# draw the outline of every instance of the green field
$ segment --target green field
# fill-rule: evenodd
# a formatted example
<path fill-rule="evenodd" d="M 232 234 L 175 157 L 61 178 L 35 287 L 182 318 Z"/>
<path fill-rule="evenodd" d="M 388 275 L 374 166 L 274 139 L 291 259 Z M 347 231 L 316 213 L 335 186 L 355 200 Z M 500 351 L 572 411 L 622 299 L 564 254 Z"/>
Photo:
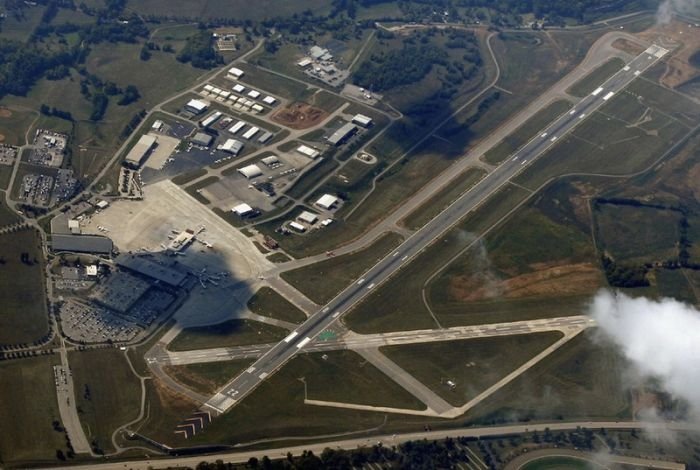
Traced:
<path fill-rule="evenodd" d="M 33 229 L 24 229 L 19 231 L 0 235 L 0 302 L 3 307 L 0 313 L 0 344 L 16 344 L 31 343 L 43 337 L 48 331 L 43 269 L 44 263 L 41 246 L 41 240 L 37 232 Z M 26 253 L 28 260 L 24 263 L 21 258 L 22 253 Z"/>
<path fill-rule="evenodd" d="M 556 118 L 572 107 L 571 102 L 564 100 L 557 100 L 546 107 L 540 110 L 497 145 L 484 154 L 484 160 L 493 165 L 499 164 L 505 160 L 522 146 L 526 144 L 529 140 Z"/>
<path fill-rule="evenodd" d="M 164 369 L 167 374 L 177 381 L 190 388 L 202 394 L 213 394 L 221 387 L 244 370 L 249 367 L 253 360 L 245 360 L 219 361 L 214 362 L 191 364 L 179 366 L 166 366 Z"/>
<path fill-rule="evenodd" d="M 614 259 L 621 262 L 637 264 L 642 264 L 649 262 L 663 261 L 677 258 L 677 245 L 679 238 L 679 223 L 682 216 L 678 212 L 645 207 L 636 207 L 608 204 L 599 204 L 594 213 L 598 232 L 598 243 Z"/>
<path fill-rule="evenodd" d="M 594 91 L 599 86 L 625 66 L 625 62 L 619 58 L 612 58 L 591 72 L 568 89 L 567 93 L 577 97 L 583 97 Z"/>
<path fill-rule="evenodd" d="M 68 359 L 73 372 L 77 406 L 80 419 L 88 439 L 92 446 L 107 452 L 114 451 L 111 438 L 116 428 L 136 418 L 139 413 L 141 390 L 138 379 L 133 374 L 122 352 L 116 349 L 71 352 Z"/>
<path fill-rule="evenodd" d="M 422 227 L 481 180 L 487 173 L 483 168 L 473 168 L 469 168 L 459 175 L 456 181 L 451 182 L 423 204 L 401 220 L 401 224 L 411 229 L 416 230 Z"/>
<path fill-rule="evenodd" d="M 462 340 L 383 347 L 380 351 L 418 380 L 454 406 L 462 406 L 562 337 L 560 332 L 549 332 L 536 334 Z M 447 381 L 453 381 L 454 387 L 448 386 Z"/>
<path fill-rule="evenodd" d="M 247 303 L 248 308 L 254 313 L 265 316 L 293 323 L 301 323 L 306 319 L 306 315 L 297 307 L 291 303 L 273 289 L 268 287 L 261 287 Z"/>
<path fill-rule="evenodd" d="M 521 467 L 524 470 L 594 470 L 608 468 L 596 464 L 592 461 L 587 459 L 570 457 L 556 456 L 550 457 L 541 457 L 530 461 Z"/>
<path fill-rule="evenodd" d="M 137 0 L 129 0 L 128 9 L 144 15 L 154 15 L 162 17 L 169 17 L 187 18 L 191 21 L 198 21 L 209 19 L 234 18 L 239 21 L 246 20 L 258 21 L 268 18 L 284 16 L 290 16 L 308 9 L 318 14 L 329 11 L 331 1 L 327 0 L 311 0 L 303 2 L 264 0 L 254 4 L 240 0 L 176 0 L 172 1 L 160 0 L 141 1 Z"/>
<path fill-rule="evenodd" d="M 403 238 L 395 233 L 388 233 L 383 235 L 368 248 L 341 256 L 333 257 L 323 261 L 290 271 L 282 272 L 281 277 L 316 303 L 321 305 L 328 302 L 386 255 L 394 248 L 400 244 Z"/>
<path fill-rule="evenodd" d="M 472 423 L 486 424 L 532 420 L 563 419 L 595 419 L 601 417 L 624 419 L 632 419 L 628 386 L 625 378 L 628 365 L 614 346 L 601 342 L 594 331 L 585 331 L 563 346 L 554 354 L 549 356 L 499 391 L 475 407 L 466 417 Z"/>
<path fill-rule="evenodd" d="M 54 382 L 53 366 L 61 361 L 56 356 L 42 356 L 34 358 L 0 362 L 0 387 L 2 399 L 0 403 L 0 422 L 2 426 L 0 436 L 0 462 L 8 467 L 33 462 L 44 462 L 57 465 L 56 450 L 67 451 L 65 433 L 53 429 L 52 422 L 60 419 Z"/>
<path fill-rule="evenodd" d="M 207 174 L 207 169 L 201 168 L 189 172 L 178 175 L 172 179 L 173 183 L 180 185 L 185 185 L 196 179 L 201 177 Z"/>
<path fill-rule="evenodd" d="M 209 326 L 184 328 L 167 347 L 172 351 L 181 351 L 256 344 L 265 344 L 279 341 L 287 335 L 287 331 L 281 328 L 266 324 L 247 320 L 229 320 L 218 324 Z"/>
<path fill-rule="evenodd" d="M 3 109 L 4 113 L 10 112 L 12 114 L 8 116 L 4 115 L 0 116 L 0 135 L 3 135 L 2 143 L 17 146 L 27 144 L 25 137 L 32 123 L 38 117 L 38 113 L 32 111 L 12 109 Z M 29 133 L 30 140 L 34 134 Z"/>
<path fill-rule="evenodd" d="M 0 228 L 3 227 L 20 222 L 21 219 L 19 217 L 14 211 L 8 207 L 5 201 L 5 193 L 0 190 Z M 5 167 L 0 167 L 1 168 Z"/>

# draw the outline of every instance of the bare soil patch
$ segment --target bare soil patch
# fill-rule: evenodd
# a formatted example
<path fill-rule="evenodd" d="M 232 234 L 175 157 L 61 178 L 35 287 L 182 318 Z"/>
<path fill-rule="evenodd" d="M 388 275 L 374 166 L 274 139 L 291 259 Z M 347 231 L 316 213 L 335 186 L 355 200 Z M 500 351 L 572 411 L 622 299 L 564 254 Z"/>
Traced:
<path fill-rule="evenodd" d="M 601 276 L 599 270 L 590 263 L 573 264 L 552 266 L 545 265 L 533 266 L 537 271 L 519 275 L 504 280 L 490 279 L 485 279 L 481 276 L 460 276 L 453 279 L 450 286 L 450 294 L 456 300 L 464 302 L 482 301 L 492 298 L 496 292 L 500 298 L 513 299 L 529 297 L 584 294 L 593 291 L 601 285 Z"/>
<path fill-rule="evenodd" d="M 0 142 L 4 142 L 6 137 L 4 136 L 6 135 L 0 134 Z"/>
<path fill-rule="evenodd" d="M 293 129 L 300 130 L 309 128 L 322 122 L 328 117 L 329 113 L 323 110 L 302 102 L 297 102 L 275 112 L 271 117 L 273 121 Z"/>
<path fill-rule="evenodd" d="M 690 57 L 700 49 L 700 35 L 697 28 L 690 26 L 686 22 L 673 21 L 665 25 L 658 25 L 639 34 L 639 37 L 649 42 L 656 42 L 662 44 L 674 43 L 680 45 L 672 52 L 672 56 L 666 61 L 666 70 L 659 81 L 663 85 L 671 88 L 675 88 L 699 76 L 700 71 L 689 62 Z"/>
<path fill-rule="evenodd" d="M 0 118 L 8 118 L 12 116 L 12 111 L 6 108 L 0 108 Z"/>
<path fill-rule="evenodd" d="M 612 44 L 612 46 L 617 49 L 635 56 L 638 55 L 645 50 L 645 47 L 638 43 L 629 40 L 627 39 L 621 38 L 616 40 Z"/>
<path fill-rule="evenodd" d="M 192 373 L 182 367 L 177 367 L 167 366 L 163 368 L 164 372 L 184 386 L 190 388 L 196 386 L 198 390 L 206 390 L 213 394 L 218 388 L 216 383 L 210 380 L 208 380 L 198 375 Z"/>

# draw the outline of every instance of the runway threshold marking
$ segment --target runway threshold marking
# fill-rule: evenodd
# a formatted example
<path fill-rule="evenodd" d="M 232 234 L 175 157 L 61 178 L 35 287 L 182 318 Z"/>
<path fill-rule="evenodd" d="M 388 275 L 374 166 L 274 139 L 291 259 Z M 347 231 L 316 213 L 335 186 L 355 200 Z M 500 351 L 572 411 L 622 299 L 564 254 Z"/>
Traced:
<path fill-rule="evenodd" d="M 593 96 L 597 96 L 599 94 L 603 91 L 603 87 L 599 87 L 591 93 Z"/>
<path fill-rule="evenodd" d="M 292 341 L 298 334 L 296 331 L 294 331 L 288 335 L 284 340 L 284 342 L 288 343 Z"/>
<path fill-rule="evenodd" d="M 307 337 L 297 344 L 297 349 L 301 349 L 302 348 L 311 341 L 311 338 Z"/>

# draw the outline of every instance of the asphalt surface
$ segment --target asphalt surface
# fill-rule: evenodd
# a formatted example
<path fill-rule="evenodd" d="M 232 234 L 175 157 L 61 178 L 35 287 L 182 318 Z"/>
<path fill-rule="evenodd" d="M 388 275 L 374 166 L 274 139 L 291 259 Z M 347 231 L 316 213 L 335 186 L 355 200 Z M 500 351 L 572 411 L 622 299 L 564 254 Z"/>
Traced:
<path fill-rule="evenodd" d="M 652 46 L 635 58 L 592 93 L 579 101 L 572 110 L 561 116 L 471 189 L 407 240 L 397 249 L 374 266 L 359 280 L 347 288 L 322 309 L 311 316 L 291 334 L 258 359 L 252 366 L 228 383 L 209 400 L 205 403 L 205 407 L 217 413 L 224 413 L 249 394 L 263 381 L 310 343 L 342 315 L 423 250 L 434 240 L 481 204 L 548 149 L 590 115 L 668 52 L 657 46 Z"/>
<path fill-rule="evenodd" d="M 330 351 L 344 349 L 356 350 L 398 345 L 461 340 L 499 336 L 540 333 L 539 332 L 579 330 L 583 328 L 594 326 L 594 320 L 586 316 L 571 316 L 564 317 L 470 326 L 463 326 L 439 329 L 405 331 L 371 334 L 360 334 L 349 332 L 341 337 L 323 341 L 314 341 L 301 350 L 306 353 Z M 202 363 L 258 358 L 274 347 L 273 344 L 262 344 L 183 351 L 169 351 L 164 347 L 156 347 L 145 357 L 150 364 L 156 363 L 162 366 L 173 366 Z"/>

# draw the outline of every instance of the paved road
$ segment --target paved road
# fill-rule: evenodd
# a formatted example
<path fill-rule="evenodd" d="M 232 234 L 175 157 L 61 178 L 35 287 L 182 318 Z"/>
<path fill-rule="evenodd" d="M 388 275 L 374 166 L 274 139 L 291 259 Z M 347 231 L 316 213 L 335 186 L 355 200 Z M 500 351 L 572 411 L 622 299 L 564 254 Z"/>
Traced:
<path fill-rule="evenodd" d="M 358 334 L 351 331 L 340 337 L 324 341 L 314 341 L 304 348 L 302 352 L 320 352 L 344 349 L 358 350 L 365 348 L 378 348 L 386 346 L 472 339 L 478 338 L 558 331 L 566 332 L 572 329 L 577 331 L 583 328 L 594 326 L 594 321 L 586 316 L 563 317 L 502 323 L 423 330 L 417 330 L 370 334 Z M 171 365 L 180 365 L 257 358 L 269 351 L 275 344 L 258 344 L 235 347 L 202 349 L 186 351 L 168 351 L 161 347 L 154 348 L 146 354 L 146 359 L 150 364 Z"/>
<path fill-rule="evenodd" d="M 556 141 L 577 126 L 587 116 L 594 112 L 616 93 L 621 91 L 639 75 L 669 51 L 656 46 L 651 46 L 593 92 L 579 101 L 571 111 L 564 114 L 471 189 L 402 244 L 398 249 L 375 265 L 358 281 L 347 288 L 321 310 L 314 314 L 296 330 L 262 356 L 248 369 L 221 388 L 204 406 L 218 413 L 224 413 L 249 394 L 264 380 L 284 364 L 353 306 L 364 298 L 379 284 L 383 282 L 422 251 L 432 242 L 507 183 L 525 167 L 554 145 Z"/>
<path fill-rule="evenodd" d="M 554 432 L 574 430 L 579 428 L 594 429 L 602 428 L 623 430 L 634 429 L 643 429 L 651 435 L 666 435 L 670 431 L 700 432 L 700 428 L 695 424 L 671 422 L 605 421 L 581 421 L 579 422 L 556 422 L 488 427 L 471 427 L 437 431 L 420 432 L 357 438 L 263 450 L 238 451 L 211 455 L 210 457 L 201 456 L 183 457 L 149 461 L 137 460 L 122 462 L 112 462 L 99 464 L 93 463 L 82 466 L 75 465 L 59 467 L 52 467 L 52 470 L 74 470 L 78 468 L 89 468 L 93 470 L 145 470 L 155 468 L 173 468 L 194 467 L 204 461 L 212 462 L 219 460 L 228 463 L 243 463 L 254 457 L 261 460 L 265 455 L 272 459 L 285 459 L 288 452 L 298 456 L 306 449 L 319 456 L 326 448 L 353 450 L 359 447 L 368 447 L 380 443 L 386 446 L 397 445 L 406 442 L 426 439 L 431 440 L 464 437 L 487 437 L 534 432 L 543 432 L 547 429 Z"/>

